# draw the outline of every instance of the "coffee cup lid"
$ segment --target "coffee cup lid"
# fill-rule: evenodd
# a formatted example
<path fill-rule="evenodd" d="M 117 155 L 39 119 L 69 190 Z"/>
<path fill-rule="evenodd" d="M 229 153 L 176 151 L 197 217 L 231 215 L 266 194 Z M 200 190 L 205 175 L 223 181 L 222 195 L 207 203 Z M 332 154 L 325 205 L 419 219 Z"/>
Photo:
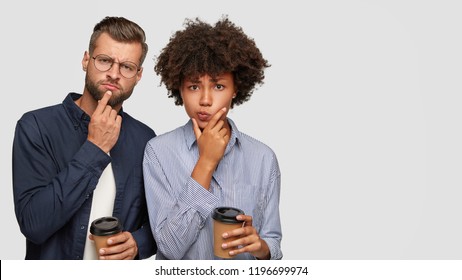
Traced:
<path fill-rule="evenodd" d="M 212 216 L 212 218 L 218 221 L 220 221 L 224 223 L 242 223 L 242 221 L 237 220 L 236 217 L 237 215 L 244 214 L 243 210 L 237 208 L 231 207 L 218 207 L 214 209 Z"/>
<path fill-rule="evenodd" d="M 122 226 L 117 217 L 102 217 L 95 220 L 91 223 L 90 229 L 90 233 L 94 235 L 101 236 L 111 235 L 114 234 L 118 233 L 122 231 Z"/>

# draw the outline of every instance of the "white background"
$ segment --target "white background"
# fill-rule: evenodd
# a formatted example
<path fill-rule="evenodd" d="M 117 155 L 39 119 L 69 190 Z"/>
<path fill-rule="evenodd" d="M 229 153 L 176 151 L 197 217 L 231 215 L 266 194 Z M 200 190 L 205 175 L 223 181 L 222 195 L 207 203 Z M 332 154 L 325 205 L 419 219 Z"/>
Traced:
<path fill-rule="evenodd" d="M 0 159 L 0 211 L 2 228 L 0 259 L 24 259 L 25 241 L 15 219 L 12 192 L 11 167 L 11 149 L 16 121 L 27 111 L 62 102 L 69 91 L 82 92 L 84 81 L 81 60 L 87 47 L 93 26 L 106 15 L 124 16 L 140 24 L 146 31 L 150 48 L 144 67 L 144 75 L 133 95 L 124 105 L 124 110 L 149 125 L 159 134 L 183 124 L 188 120 L 183 107 L 176 107 L 153 72 L 154 60 L 173 32 L 181 28 L 185 18 L 197 17 L 214 24 L 224 13 L 255 40 L 264 56 L 273 65 L 266 72 L 265 84 L 256 91 L 250 101 L 232 110 L 229 115 L 240 129 L 271 146 L 278 156 L 282 173 L 281 211 L 283 231 L 282 249 L 287 260 L 319 259 L 460 259 L 462 255 L 462 178 L 461 87 L 462 65 L 462 5 L 460 1 L 394 1 L 335 1 L 253 1 L 247 0 L 215 1 L 32 1 L 17 0 L 0 3 L 2 105 Z"/>

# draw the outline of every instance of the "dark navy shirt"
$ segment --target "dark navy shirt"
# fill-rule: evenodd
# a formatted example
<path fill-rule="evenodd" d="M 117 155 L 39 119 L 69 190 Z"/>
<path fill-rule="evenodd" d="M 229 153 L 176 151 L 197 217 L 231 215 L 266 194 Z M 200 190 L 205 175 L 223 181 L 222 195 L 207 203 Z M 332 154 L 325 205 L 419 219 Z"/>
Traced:
<path fill-rule="evenodd" d="M 142 167 L 143 154 L 147 141 L 156 136 L 153 130 L 121 110 L 122 124 L 119 138 L 109 155 L 87 140 L 89 116 L 74 103 L 82 95 L 75 93 L 70 93 L 61 104 L 48 107 L 25 113 L 17 123 L 13 145 L 13 187 L 16 216 L 22 233 L 26 238 L 26 259 L 82 259 L 87 235 L 93 192 L 104 169 L 111 162 L 116 184 L 116 193 L 113 214 L 121 220 L 125 231 L 131 232 L 137 243 L 139 251 L 138 258 L 147 258 L 156 253 L 156 246 L 150 229 L 145 197 Z"/>

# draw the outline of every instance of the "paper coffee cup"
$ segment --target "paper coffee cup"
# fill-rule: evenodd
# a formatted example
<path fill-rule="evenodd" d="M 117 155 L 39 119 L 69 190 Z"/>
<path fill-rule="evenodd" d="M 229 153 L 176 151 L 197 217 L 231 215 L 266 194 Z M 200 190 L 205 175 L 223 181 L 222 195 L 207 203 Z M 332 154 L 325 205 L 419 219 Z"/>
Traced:
<path fill-rule="evenodd" d="M 110 246 L 107 243 L 107 239 L 112 236 L 121 232 L 122 230 L 122 226 L 118 218 L 114 217 L 102 217 L 97 219 L 92 222 L 90 228 L 90 232 L 93 236 L 94 241 L 97 255 L 99 256 L 99 250 L 102 248 L 106 248 Z"/>
<path fill-rule="evenodd" d="M 241 209 L 230 207 L 218 207 L 214 209 L 212 216 L 214 220 L 214 253 L 217 257 L 224 258 L 232 258 L 233 256 L 229 255 L 229 252 L 237 247 L 232 247 L 225 249 L 221 247 L 224 242 L 229 242 L 235 240 L 239 238 L 238 236 L 225 239 L 222 236 L 223 233 L 235 229 L 239 228 L 243 226 L 243 221 L 237 221 L 236 216 L 244 213 Z"/>

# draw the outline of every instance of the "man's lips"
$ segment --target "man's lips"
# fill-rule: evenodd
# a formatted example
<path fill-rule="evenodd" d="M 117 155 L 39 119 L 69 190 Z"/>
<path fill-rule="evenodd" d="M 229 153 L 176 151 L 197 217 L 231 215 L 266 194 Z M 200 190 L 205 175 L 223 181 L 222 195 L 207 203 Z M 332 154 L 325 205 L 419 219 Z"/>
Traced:
<path fill-rule="evenodd" d="M 112 90 L 117 90 L 119 89 L 118 86 L 117 86 L 113 84 L 102 84 L 103 86 L 104 87 L 108 90 L 114 91 Z"/>

